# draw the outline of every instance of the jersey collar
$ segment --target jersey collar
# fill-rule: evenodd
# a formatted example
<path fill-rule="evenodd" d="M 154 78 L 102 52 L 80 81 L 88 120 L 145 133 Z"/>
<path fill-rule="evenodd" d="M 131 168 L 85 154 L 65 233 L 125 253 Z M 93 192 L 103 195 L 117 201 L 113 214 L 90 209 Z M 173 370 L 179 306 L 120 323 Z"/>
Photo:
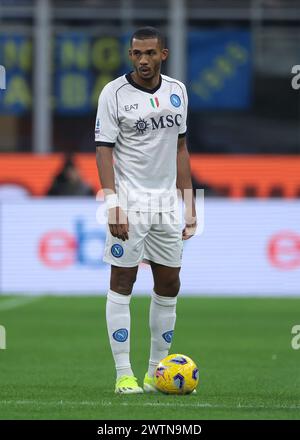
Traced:
<path fill-rule="evenodd" d="M 162 80 L 162 76 L 160 75 L 158 84 L 155 88 L 151 89 L 146 88 L 137 84 L 132 78 L 131 74 L 132 72 L 128 73 L 125 76 L 128 82 L 134 87 L 140 90 L 148 93 L 153 94 L 161 87 Z"/>

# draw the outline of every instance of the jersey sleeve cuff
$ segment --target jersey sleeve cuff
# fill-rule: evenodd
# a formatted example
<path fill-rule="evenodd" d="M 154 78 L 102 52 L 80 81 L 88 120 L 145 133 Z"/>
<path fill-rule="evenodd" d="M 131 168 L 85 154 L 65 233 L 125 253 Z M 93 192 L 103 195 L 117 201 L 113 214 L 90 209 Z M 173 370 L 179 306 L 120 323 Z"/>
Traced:
<path fill-rule="evenodd" d="M 115 145 L 115 143 L 111 142 L 97 141 L 96 143 L 96 147 L 100 147 L 102 146 L 109 147 L 113 148 Z"/>
<path fill-rule="evenodd" d="M 185 137 L 187 132 L 185 131 L 184 133 L 180 133 L 178 136 L 178 138 L 182 138 Z"/>

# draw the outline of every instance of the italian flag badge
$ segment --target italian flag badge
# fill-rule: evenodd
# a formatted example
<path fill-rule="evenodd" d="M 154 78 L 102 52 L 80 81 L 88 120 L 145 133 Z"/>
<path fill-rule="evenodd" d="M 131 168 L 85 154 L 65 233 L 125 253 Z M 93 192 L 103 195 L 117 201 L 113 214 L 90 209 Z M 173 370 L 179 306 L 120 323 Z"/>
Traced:
<path fill-rule="evenodd" d="M 153 98 L 150 98 L 150 102 L 153 108 L 158 108 L 159 106 L 159 102 L 157 97 Z"/>

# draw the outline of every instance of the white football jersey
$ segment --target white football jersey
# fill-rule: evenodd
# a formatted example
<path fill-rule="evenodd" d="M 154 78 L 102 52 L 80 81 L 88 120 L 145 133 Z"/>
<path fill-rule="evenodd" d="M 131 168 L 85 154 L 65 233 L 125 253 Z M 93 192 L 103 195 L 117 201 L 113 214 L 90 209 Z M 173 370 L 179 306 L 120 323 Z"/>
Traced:
<path fill-rule="evenodd" d="M 130 73 L 109 82 L 103 89 L 99 97 L 95 131 L 95 140 L 98 146 L 106 146 L 113 147 L 113 154 L 116 190 L 119 196 L 121 206 L 128 210 L 161 212 L 171 211 L 177 208 L 176 178 L 177 174 L 177 147 L 178 137 L 185 136 L 188 100 L 185 85 L 179 81 L 161 74 L 158 86 L 151 90 L 135 84 Z"/>

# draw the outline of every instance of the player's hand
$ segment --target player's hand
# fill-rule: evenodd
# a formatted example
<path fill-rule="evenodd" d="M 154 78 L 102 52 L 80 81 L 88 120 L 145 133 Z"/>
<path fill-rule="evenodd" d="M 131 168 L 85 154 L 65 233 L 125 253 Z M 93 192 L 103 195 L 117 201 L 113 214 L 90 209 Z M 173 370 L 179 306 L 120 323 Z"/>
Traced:
<path fill-rule="evenodd" d="M 116 237 L 123 240 L 124 241 L 129 239 L 129 234 L 128 236 L 129 228 L 128 219 L 126 214 L 125 213 L 121 208 L 122 207 L 113 207 L 115 208 L 110 208 L 108 211 L 108 222 L 111 234 L 115 237 Z"/>
<path fill-rule="evenodd" d="M 197 227 L 197 222 L 196 220 L 192 223 L 186 223 L 185 227 L 182 232 L 182 239 L 185 240 L 189 239 L 190 238 L 195 234 Z"/>

